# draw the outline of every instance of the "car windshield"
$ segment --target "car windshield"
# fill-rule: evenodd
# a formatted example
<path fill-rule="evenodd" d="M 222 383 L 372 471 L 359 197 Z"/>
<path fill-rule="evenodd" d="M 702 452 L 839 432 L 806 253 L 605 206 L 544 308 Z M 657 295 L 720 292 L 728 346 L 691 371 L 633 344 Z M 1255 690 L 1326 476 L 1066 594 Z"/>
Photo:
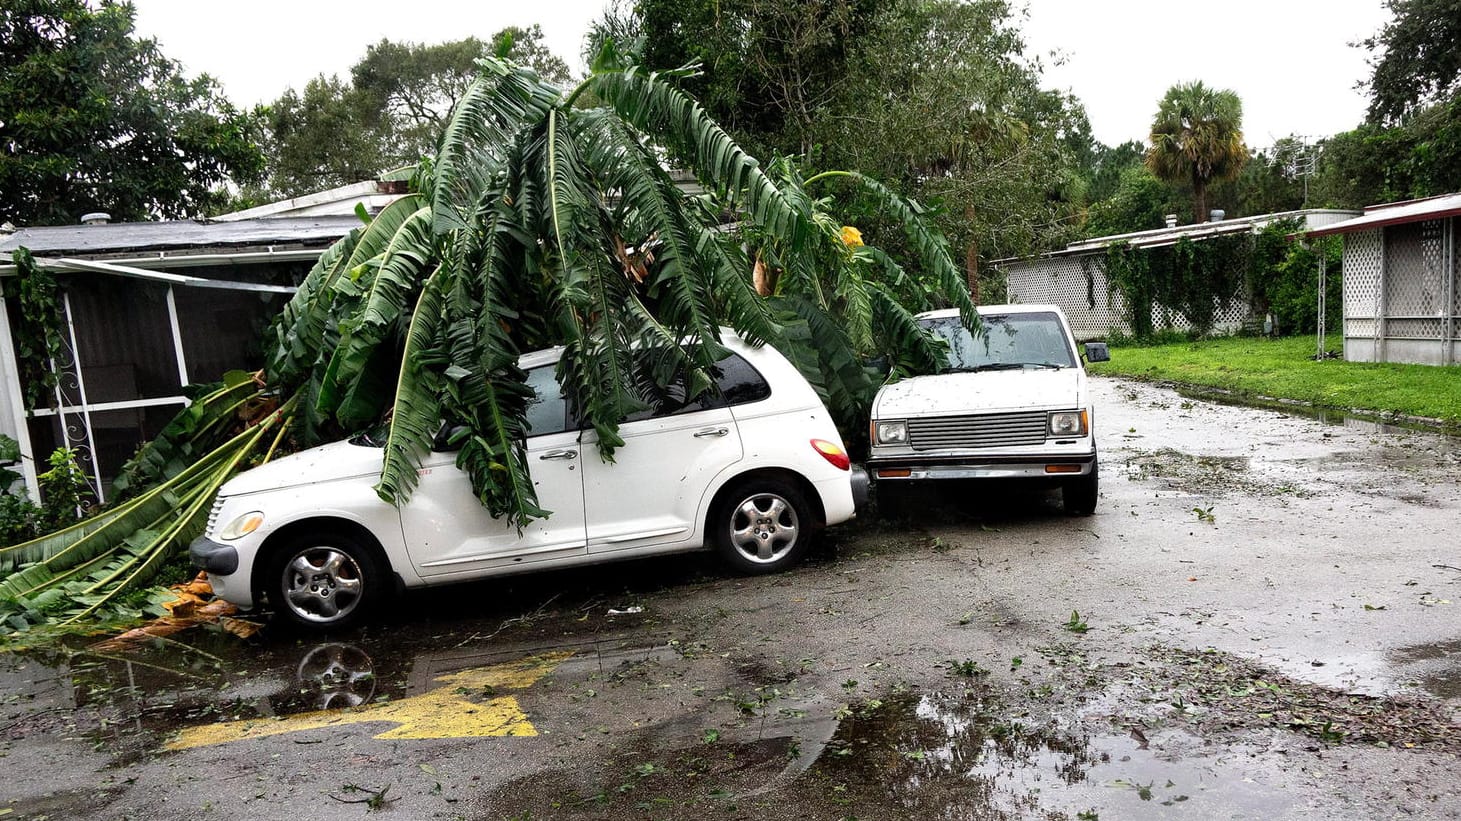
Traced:
<path fill-rule="evenodd" d="M 919 320 L 921 324 L 948 344 L 947 370 L 968 371 L 1037 368 L 1057 368 L 1074 367 L 1076 363 L 1059 316 L 1051 311 L 982 316 L 982 327 L 978 335 L 969 334 L 958 316 Z"/>

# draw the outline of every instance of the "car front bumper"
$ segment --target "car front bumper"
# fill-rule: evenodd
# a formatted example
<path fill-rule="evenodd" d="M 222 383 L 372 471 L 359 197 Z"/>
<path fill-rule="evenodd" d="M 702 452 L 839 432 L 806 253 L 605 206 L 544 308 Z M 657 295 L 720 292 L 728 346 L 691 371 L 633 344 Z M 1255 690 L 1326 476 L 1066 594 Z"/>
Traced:
<path fill-rule="evenodd" d="M 234 546 L 216 542 L 201 535 L 190 544 L 189 551 L 191 562 L 194 568 L 208 572 L 209 574 L 228 575 L 237 572 L 239 561 L 238 552 Z"/>
<path fill-rule="evenodd" d="M 251 609 L 255 603 L 248 573 L 239 574 L 240 556 L 238 550 L 234 545 L 225 544 L 200 536 L 189 545 L 189 553 L 192 567 L 207 572 L 209 583 L 217 597 L 232 603 L 244 610 Z"/>

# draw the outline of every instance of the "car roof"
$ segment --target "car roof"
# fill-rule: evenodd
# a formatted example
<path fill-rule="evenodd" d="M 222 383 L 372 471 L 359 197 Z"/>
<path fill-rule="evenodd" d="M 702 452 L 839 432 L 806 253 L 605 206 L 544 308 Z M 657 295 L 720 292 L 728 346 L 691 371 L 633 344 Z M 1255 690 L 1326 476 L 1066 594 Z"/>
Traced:
<path fill-rule="evenodd" d="M 562 356 L 564 349 L 563 345 L 530 352 L 520 356 L 518 362 L 519 368 L 528 369 L 556 363 Z M 749 359 L 755 360 L 760 354 L 758 350 L 743 340 L 732 330 L 728 328 L 721 328 L 722 335 L 720 341 L 727 348 Z"/>

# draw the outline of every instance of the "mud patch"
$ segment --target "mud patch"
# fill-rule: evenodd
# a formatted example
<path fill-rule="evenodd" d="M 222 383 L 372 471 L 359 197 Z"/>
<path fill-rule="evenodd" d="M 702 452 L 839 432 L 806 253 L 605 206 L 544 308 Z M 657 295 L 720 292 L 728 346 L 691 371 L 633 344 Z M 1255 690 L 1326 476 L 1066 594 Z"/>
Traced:
<path fill-rule="evenodd" d="M 1255 662 L 1214 650 L 1200 651 L 1154 646 L 1146 650 L 1147 661 L 1100 668 L 1096 678 L 1106 680 L 1106 692 L 1085 711 L 1087 716 L 1102 715 L 1119 727 L 1137 727 L 1141 731 L 1172 726 L 1188 727 L 1205 738 L 1240 738 L 1253 731 L 1278 729 L 1298 733 L 1327 745 L 1360 745 L 1461 753 L 1461 729 L 1455 711 L 1424 697 L 1378 696 L 1347 692 L 1293 679 Z"/>
<path fill-rule="evenodd" d="M 1408 646 L 1391 652 L 1389 656 L 1395 662 L 1415 670 L 1420 687 L 1438 698 L 1461 700 L 1461 639 Z"/>
<path fill-rule="evenodd" d="M 1162 449 L 1157 451 L 1136 453 L 1126 460 L 1128 476 L 1132 481 L 1153 481 L 1163 484 L 1169 489 L 1192 495 L 1223 496 L 1232 493 L 1272 492 L 1278 490 L 1301 496 L 1311 495 L 1297 487 L 1287 486 L 1278 487 L 1251 473 L 1249 457 L 1225 457 L 1193 455 L 1170 449 Z"/>
<path fill-rule="evenodd" d="M 739 743 L 721 741 L 713 730 L 707 730 L 700 745 L 667 749 L 646 736 L 635 743 L 599 756 L 588 766 L 573 766 L 557 771 L 538 773 L 504 784 L 487 798 L 488 817 L 526 821 L 530 819 L 629 818 L 779 817 L 776 803 L 763 795 L 767 786 L 775 784 L 797 755 L 795 740 L 786 737 Z"/>

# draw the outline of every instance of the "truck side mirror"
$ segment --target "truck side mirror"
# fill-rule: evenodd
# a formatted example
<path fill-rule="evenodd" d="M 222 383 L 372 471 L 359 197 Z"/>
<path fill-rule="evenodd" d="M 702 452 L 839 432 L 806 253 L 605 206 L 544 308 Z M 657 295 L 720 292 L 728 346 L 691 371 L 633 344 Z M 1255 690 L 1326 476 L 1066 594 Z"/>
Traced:
<path fill-rule="evenodd" d="M 1109 361 L 1110 357 L 1108 344 L 1104 342 L 1088 342 L 1084 344 L 1086 361 L 1094 363 Z"/>

